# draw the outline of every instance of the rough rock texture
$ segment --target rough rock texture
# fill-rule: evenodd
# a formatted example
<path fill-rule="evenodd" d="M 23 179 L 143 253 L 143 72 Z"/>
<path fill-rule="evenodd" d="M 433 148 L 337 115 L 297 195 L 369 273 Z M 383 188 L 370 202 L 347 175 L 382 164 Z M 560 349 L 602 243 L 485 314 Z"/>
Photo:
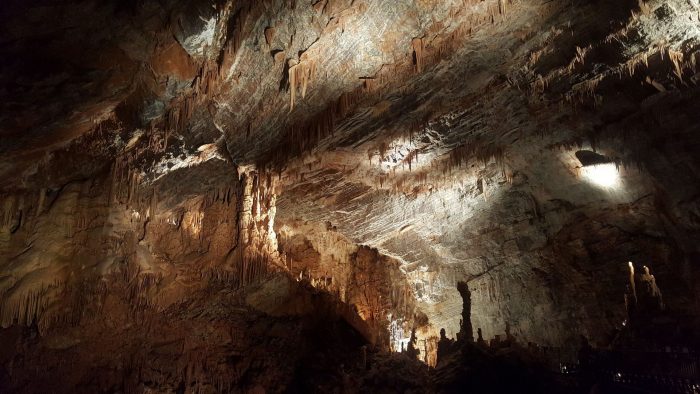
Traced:
<path fill-rule="evenodd" d="M 52 376 L 61 376 L 67 365 L 94 365 L 95 371 L 63 376 L 61 389 L 197 391 L 301 389 L 318 380 L 295 369 L 321 351 L 308 334 L 331 329 L 348 338 L 348 360 L 333 356 L 327 364 L 357 363 L 362 343 L 383 351 L 406 352 L 435 367 L 441 328 L 454 339 L 469 315 L 474 338 L 508 337 L 521 344 L 533 343 L 571 354 L 581 334 L 603 347 L 628 317 L 624 298 L 629 262 L 652 269 L 667 306 L 695 328 L 700 314 L 700 279 L 699 84 L 700 6 L 696 0 L 603 1 L 517 0 L 346 0 L 30 1 L 8 0 L 0 4 L 0 252 L 0 339 L 15 352 L 1 358 L 0 373 L 15 391 L 33 379 L 31 365 L 50 365 Z M 465 316 L 458 283 L 467 283 L 471 308 Z M 27 392 L 44 390 L 48 380 L 25 385 Z M 312 370 L 323 376 L 323 355 Z M 345 375 L 337 367 L 330 375 L 342 380 Z"/>

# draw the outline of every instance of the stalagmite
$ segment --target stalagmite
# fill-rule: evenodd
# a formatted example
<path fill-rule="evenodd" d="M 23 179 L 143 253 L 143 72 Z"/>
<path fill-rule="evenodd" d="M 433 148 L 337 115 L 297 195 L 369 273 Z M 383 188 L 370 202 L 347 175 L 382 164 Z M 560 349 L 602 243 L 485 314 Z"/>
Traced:
<path fill-rule="evenodd" d="M 663 298 L 661 292 L 656 283 L 654 275 L 650 274 L 650 269 L 646 266 L 644 266 L 644 272 L 641 276 L 641 282 L 643 283 L 645 295 L 650 298 L 655 304 L 654 306 L 660 309 L 664 309 Z"/>
<path fill-rule="evenodd" d="M 636 290 L 635 279 L 634 266 L 632 262 L 628 262 L 629 268 L 629 284 L 634 304 L 638 303 L 637 302 L 637 295 Z"/>

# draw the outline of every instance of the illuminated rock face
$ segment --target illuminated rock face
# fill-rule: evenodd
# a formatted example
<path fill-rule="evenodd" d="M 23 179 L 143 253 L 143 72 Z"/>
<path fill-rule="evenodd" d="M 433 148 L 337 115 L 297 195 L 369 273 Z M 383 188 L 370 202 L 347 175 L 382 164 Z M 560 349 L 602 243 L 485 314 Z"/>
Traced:
<path fill-rule="evenodd" d="M 0 357 L 0 381 L 19 391 L 36 365 L 53 371 L 24 390 L 40 393 L 59 377 L 61 390 L 88 389 L 222 391 L 231 388 L 276 391 L 318 383 L 298 366 L 339 379 L 370 350 L 408 353 L 435 367 L 441 329 L 450 340 L 470 329 L 472 338 L 504 338 L 556 348 L 562 354 L 572 354 L 581 335 L 602 346 L 627 317 L 625 301 L 629 261 L 649 267 L 668 307 L 696 320 L 700 217 L 698 75 L 700 35 L 697 3 L 678 0 L 597 2 L 488 0 L 416 1 L 189 1 L 8 2 L 0 6 L 0 48 L 6 61 L 0 67 L 0 344 L 16 350 Z M 83 373 L 65 373 L 64 357 L 85 368 Z M 470 310 L 464 310 L 460 284 L 468 289 Z"/>

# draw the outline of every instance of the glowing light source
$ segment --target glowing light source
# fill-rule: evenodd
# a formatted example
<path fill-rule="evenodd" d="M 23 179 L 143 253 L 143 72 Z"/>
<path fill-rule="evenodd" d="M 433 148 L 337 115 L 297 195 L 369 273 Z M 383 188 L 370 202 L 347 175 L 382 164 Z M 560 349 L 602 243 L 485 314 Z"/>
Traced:
<path fill-rule="evenodd" d="M 619 185 L 620 179 L 618 169 L 614 163 L 607 163 L 601 164 L 581 167 L 581 173 L 584 178 L 590 182 L 601 187 L 608 188 L 613 188 Z"/>

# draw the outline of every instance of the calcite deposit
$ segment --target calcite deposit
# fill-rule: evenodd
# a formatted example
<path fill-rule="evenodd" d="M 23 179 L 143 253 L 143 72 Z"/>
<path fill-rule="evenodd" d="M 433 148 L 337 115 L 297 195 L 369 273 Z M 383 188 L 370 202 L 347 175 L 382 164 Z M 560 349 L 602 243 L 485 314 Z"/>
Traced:
<path fill-rule="evenodd" d="M 0 392 L 178 392 L 591 392 L 698 392 L 700 388 L 700 178 L 700 5 L 697 0 L 260 0 L 4 0 L 0 10 Z"/>

